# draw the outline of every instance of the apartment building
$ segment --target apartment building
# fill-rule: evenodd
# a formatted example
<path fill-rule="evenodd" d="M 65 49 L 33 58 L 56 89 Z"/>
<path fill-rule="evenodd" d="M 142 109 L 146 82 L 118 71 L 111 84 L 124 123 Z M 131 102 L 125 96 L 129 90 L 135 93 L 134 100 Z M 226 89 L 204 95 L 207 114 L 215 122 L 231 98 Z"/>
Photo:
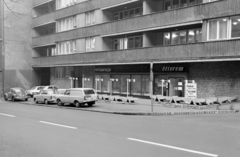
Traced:
<path fill-rule="evenodd" d="M 150 93 L 161 95 L 184 96 L 184 80 L 194 80 L 197 84 L 197 97 L 239 95 L 240 89 L 239 51 L 240 27 L 240 0 L 234 0 L 32 0 L 32 15 L 31 22 L 32 38 L 30 42 L 31 46 L 31 59 L 27 60 L 31 65 L 32 70 L 28 73 L 31 77 L 32 85 L 41 85 L 54 84 L 61 88 L 78 87 L 92 87 L 100 93 L 126 95 L 149 97 Z"/>

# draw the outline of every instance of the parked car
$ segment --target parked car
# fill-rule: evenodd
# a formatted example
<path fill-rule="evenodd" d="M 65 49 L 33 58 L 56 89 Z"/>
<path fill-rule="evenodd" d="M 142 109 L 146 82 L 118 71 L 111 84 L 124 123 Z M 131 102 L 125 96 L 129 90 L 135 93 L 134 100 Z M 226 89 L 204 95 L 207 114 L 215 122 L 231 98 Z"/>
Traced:
<path fill-rule="evenodd" d="M 26 91 L 28 92 L 28 96 L 32 97 L 37 94 L 39 94 L 40 90 L 41 90 L 46 86 L 36 86 L 32 87 L 30 90 Z"/>
<path fill-rule="evenodd" d="M 47 104 L 52 103 L 56 103 L 56 95 L 60 94 L 59 93 L 57 90 L 51 89 L 44 89 L 42 90 L 41 90 L 39 94 L 33 96 L 33 101 L 34 99 L 35 103 L 37 103 L 41 102 Z"/>
<path fill-rule="evenodd" d="M 65 93 L 67 89 L 58 89 L 59 94 L 64 94 Z"/>
<path fill-rule="evenodd" d="M 47 85 L 49 86 L 44 86 L 43 90 L 44 88 L 44 90 L 47 89 L 51 89 L 58 90 L 58 87 L 54 85 Z"/>
<path fill-rule="evenodd" d="M 13 101 L 19 100 L 23 100 L 28 101 L 27 91 L 24 89 L 20 87 L 13 87 L 15 88 L 10 88 L 10 91 L 4 94 L 4 98 L 7 102 L 9 99 Z"/>
<path fill-rule="evenodd" d="M 97 100 L 97 95 L 95 91 L 91 88 L 70 88 L 72 89 L 67 89 L 63 95 L 57 95 L 57 102 L 60 107 L 66 103 L 70 104 L 74 104 L 77 107 L 79 107 L 86 103 L 90 106 L 94 105 Z"/>

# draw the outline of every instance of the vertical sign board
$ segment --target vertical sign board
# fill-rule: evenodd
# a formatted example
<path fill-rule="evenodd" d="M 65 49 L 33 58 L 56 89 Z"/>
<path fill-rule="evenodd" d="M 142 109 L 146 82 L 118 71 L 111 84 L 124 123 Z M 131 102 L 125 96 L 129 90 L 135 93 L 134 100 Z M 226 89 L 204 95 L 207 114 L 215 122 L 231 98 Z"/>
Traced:
<path fill-rule="evenodd" d="M 186 81 L 185 84 L 185 97 L 190 98 L 197 98 L 197 84 L 193 81 L 194 82 L 190 82 Z"/>

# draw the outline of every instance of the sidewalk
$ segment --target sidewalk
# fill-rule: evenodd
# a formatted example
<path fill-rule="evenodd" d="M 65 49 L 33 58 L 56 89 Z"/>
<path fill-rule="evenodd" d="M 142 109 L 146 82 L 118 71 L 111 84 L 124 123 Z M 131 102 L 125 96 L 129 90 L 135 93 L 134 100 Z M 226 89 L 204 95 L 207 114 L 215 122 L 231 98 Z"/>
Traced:
<path fill-rule="evenodd" d="M 151 105 L 151 101 L 146 99 L 138 99 L 137 103 L 136 104 L 132 104 L 126 103 L 125 104 L 113 102 L 98 101 L 94 106 L 90 107 L 85 106 L 83 107 L 77 108 L 72 105 L 59 106 L 56 104 L 51 104 L 47 105 L 43 104 L 36 104 L 31 97 L 27 102 L 23 101 L 19 101 L 19 103 L 31 105 L 44 106 L 49 107 L 62 108 L 78 110 L 82 110 L 96 112 L 109 113 L 113 114 L 134 115 L 178 115 L 199 114 L 212 114 L 233 113 L 239 113 L 240 107 L 240 102 L 234 102 L 230 104 L 227 104 L 220 106 L 218 110 L 215 105 L 210 108 L 206 109 L 195 109 L 176 107 L 178 108 L 164 107 L 159 104 L 154 103 L 152 107 Z M 230 109 L 232 104 L 233 110 Z M 4 101 L 2 97 L 0 101 Z M 153 113 L 152 111 L 153 108 Z"/>

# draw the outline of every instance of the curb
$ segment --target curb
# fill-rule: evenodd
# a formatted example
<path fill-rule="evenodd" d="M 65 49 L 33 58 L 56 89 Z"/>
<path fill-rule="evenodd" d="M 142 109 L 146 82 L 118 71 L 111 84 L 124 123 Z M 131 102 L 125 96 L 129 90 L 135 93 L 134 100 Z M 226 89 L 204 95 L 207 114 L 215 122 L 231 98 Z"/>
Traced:
<path fill-rule="evenodd" d="M 151 116 L 163 116 L 180 115 L 191 115 L 208 114 L 229 114 L 240 113 L 240 111 L 238 110 L 222 110 L 204 111 L 198 111 L 180 112 L 146 112 L 128 112 L 114 111 L 96 110 L 80 108 L 69 107 L 65 106 L 48 105 L 42 104 L 38 104 L 26 103 L 24 102 L 20 104 L 24 104 L 29 105 L 42 106 L 56 108 L 68 109 L 75 110 L 79 110 L 93 112 L 106 113 L 111 114 L 128 115 L 134 115 Z"/>

